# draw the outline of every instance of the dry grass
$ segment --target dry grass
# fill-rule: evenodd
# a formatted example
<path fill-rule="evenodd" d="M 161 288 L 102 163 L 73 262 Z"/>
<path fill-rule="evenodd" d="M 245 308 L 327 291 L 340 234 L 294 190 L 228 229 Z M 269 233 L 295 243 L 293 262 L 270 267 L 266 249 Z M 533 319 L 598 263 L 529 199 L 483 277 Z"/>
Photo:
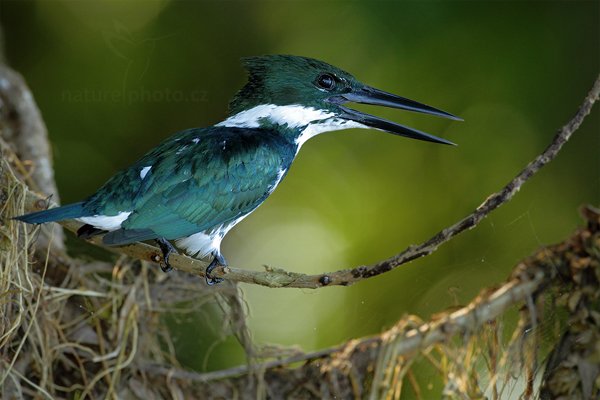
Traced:
<path fill-rule="evenodd" d="M 168 314 L 198 312 L 208 303 L 217 303 L 228 317 L 218 329 L 222 335 L 235 334 L 251 359 L 276 360 L 286 356 L 285 349 L 274 348 L 260 354 L 254 351 L 246 325 L 245 307 L 237 286 L 227 283 L 219 285 L 218 292 L 202 290 L 203 279 L 183 273 L 163 274 L 156 266 L 122 256 L 114 263 L 74 260 L 63 254 L 36 250 L 34 244 L 39 228 L 30 230 L 8 217 L 24 213 L 26 188 L 12 171 L 26 174 L 28 169 L 3 144 L 0 169 L 0 394 L 7 399 L 39 398 L 56 399 L 145 398 L 279 398 L 272 379 L 277 378 L 282 389 L 288 383 L 286 398 L 317 398 L 326 397 L 379 399 L 430 398 L 432 382 L 441 382 L 443 387 L 433 395 L 451 399 L 528 399 L 538 397 L 545 356 L 553 346 L 560 372 L 548 377 L 553 393 L 563 393 L 570 399 L 587 393 L 600 394 L 600 377 L 592 385 L 573 374 L 585 367 L 588 374 L 595 374 L 600 355 L 600 312 L 598 281 L 600 277 L 600 232 L 589 237 L 590 244 L 567 244 L 564 250 L 540 251 L 538 271 L 556 270 L 543 290 L 528 296 L 525 302 L 515 301 L 511 312 L 448 333 L 444 340 L 420 346 L 417 351 L 405 352 L 406 334 L 476 307 L 485 307 L 492 291 L 485 291 L 467 307 L 454 313 L 446 312 L 436 316 L 427 324 L 413 316 L 406 317 L 380 336 L 348 342 L 340 348 L 309 357 L 290 357 L 288 361 L 259 365 L 250 369 L 238 368 L 206 374 L 184 371 L 178 363 L 171 337 L 162 317 Z M 573 349 L 562 346 L 559 341 L 565 326 L 578 328 L 571 335 L 592 344 L 579 350 L 575 359 L 570 359 Z M 531 271 L 525 263 L 516 268 L 512 278 Z M 362 365 L 355 356 L 368 353 L 369 349 L 375 349 Z M 295 374 L 299 376 L 297 385 L 291 384 Z M 428 375 L 418 374 L 425 369 Z"/>
<path fill-rule="evenodd" d="M 155 265 L 120 257 L 115 264 L 74 260 L 63 254 L 52 253 L 52 249 L 36 252 L 34 244 L 39 228 L 27 229 L 23 224 L 10 220 L 10 216 L 23 215 L 26 187 L 11 171 L 28 169 L 4 146 L 0 167 L 1 182 L 0 270 L 0 392 L 5 399 L 36 398 L 152 398 L 175 397 L 181 391 L 173 381 L 170 386 L 155 387 L 136 366 L 151 363 L 178 366 L 171 337 L 161 317 L 168 313 L 177 314 L 200 311 L 208 302 L 229 308 L 239 294 L 235 285 L 221 285 L 218 291 L 200 291 L 201 279 L 176 272 L 165 276 Z M 241 324 L 227 326 L 228 320 L 221 333 L 226 336 L 234 329 L 249 346 L 245 326 Z M 184 302 L 192 306 L 186 309 L 176 306 Z"/>

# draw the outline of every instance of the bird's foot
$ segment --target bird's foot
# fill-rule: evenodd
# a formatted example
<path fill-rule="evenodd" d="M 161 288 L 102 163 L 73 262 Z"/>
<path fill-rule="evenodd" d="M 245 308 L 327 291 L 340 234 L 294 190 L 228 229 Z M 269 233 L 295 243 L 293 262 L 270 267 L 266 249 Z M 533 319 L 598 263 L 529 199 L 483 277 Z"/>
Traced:
<path fill-rule="evenodd" d="M 160 266 L 162 271 L 166 273 L 173 269 L 169 262 L 169 257 L 171 253 L 177 253 L 177 251 L 173 245 L 169 241 L 164 238 L 159 238 L 155 240 L 162 252 L 162 262 L 160 262 Z"/>
<path fill-rule="evenodd" d="M 220 253 L 215 254 L 213 259 L 206 269 L 205 277 L 206 283 L 210 286 L 217 284 L 223 281 L 223 278 L 216 278 L 212 276 L 212 271 L 218 266 L 226 266 L 227 264 L 224 258 Z"/>

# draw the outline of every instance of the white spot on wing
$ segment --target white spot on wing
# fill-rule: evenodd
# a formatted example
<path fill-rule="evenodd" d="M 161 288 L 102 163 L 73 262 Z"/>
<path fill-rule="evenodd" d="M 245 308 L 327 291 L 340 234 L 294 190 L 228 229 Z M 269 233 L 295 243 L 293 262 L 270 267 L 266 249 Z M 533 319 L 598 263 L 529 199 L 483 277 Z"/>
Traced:
<path fill-rule="evenodd" d="M 79 221 L 93 226 L 96 228 L 111 231 L 116 230 L 120 228 L 122 223 L 126 220 L 131 213 L 131 211 L 127 212 L 119 212 L 116 216 L 96 215 L 88 217 L 83 217 L 76 219 Z"/>
<path fill-rule="evenodd" d="M 192 141 L 195 145 L 196 144 L 201 140 L 198 138 L 193 138 Z"/>
<path fill-rule="evenodd" d="M 188 147 L 188 145 L 183 145 L 183 146 L 179 148 L 176 152 L 177 156 L 178 155 L 184 152 Z"/>
<path fill-rule="evenodd" d="M 140 172 L 140 178 L 143 180 L 152 167 L 153 166 L 145 166 L 147 167 L 143 167 Z"/>

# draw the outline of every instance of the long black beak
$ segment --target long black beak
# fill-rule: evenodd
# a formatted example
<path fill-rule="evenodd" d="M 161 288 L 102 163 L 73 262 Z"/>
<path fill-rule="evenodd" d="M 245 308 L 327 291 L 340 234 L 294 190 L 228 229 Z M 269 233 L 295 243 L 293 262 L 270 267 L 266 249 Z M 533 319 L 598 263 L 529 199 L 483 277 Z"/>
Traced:
<path fill-rule="evenodd" d="M 429 114 L 451 119 L 456 120 L 462 120 L 462 119 L 444 111 L 432 107 L 406 98 L 389 93 L 367 86 L 345 94 L 333 96 L 329 100 L 334 103 L 339 104 L 343 112 L 340 117 L 357 122 L 367 126 L 394 134 L 410 138 L 444 144 L 455 145 L 452 142 L 400 124 L 368 114 L 364 113 L 340 105 L 350 102 L 384 106 Z"/>

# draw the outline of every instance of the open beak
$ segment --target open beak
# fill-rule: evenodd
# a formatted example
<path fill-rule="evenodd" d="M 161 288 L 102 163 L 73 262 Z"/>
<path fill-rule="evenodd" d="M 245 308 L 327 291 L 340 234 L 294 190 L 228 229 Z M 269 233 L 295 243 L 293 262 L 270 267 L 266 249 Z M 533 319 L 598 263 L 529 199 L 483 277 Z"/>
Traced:
<path fill-rule="evenodd" d="M 341 105 L 350 102 L 367 104 L 395 108 L 439 116 L 442 117 L 462 121 L 462 119 L 444 111 L 432 107 L 406 98 L 382 91 L 368 86 L 363 87 L 344 94 L 331 97 L 329 101 L 338 104 L 343 111 L 342 118 L 354 121 L 367 126 L 394 134 L 420 140 L 444 144 L 453 145 L 455 144 L 449 141 L 394 122 L 348 108 Z"/>

